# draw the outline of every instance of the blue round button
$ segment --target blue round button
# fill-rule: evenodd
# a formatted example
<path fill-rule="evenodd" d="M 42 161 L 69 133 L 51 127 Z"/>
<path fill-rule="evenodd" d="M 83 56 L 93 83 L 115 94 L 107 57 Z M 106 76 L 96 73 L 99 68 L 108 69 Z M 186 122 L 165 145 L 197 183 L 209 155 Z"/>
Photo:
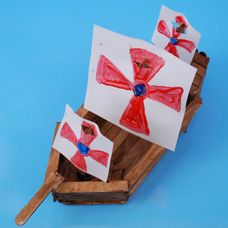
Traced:
<path fill-rule="evenodd" d="M 133 91 L 135 96 L 143 96 L 146 92 L 146 88 L 144 84 L 137 84 L 136 86 L 135 84 Z"/>
<path fill-rule="evenodd" d="M 172 37 L 170 39 L 170 43 L 174 45 L 175 45 L 179 42 L 178 41 L 176 38 Z"/>
<path fill-rule="evenodd" d="M 89 150 L 89 147 L 88 147 L 84 144 L 80 142 L 77 143 L 77 147 L 79 151 L 79 152 L 85 155 L 88 154 Z"/>

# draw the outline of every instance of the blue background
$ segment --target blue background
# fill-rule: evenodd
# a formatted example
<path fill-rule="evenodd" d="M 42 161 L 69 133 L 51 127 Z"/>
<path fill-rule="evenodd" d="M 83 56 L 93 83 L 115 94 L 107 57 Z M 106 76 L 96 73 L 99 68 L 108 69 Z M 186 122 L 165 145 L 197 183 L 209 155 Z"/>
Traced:
<path fill-rule="evenodd" d="M 93 24 L 97 24 L 126 35 L 150 41 L 162 3 L 186 14 L 189 20 L 202 34 L 199 49 L 207 52 L 211 59 L 202 93 L 203 105 L 193 120 L 186 134 L 181 135 L 175 153 L 169 152 L 165 155 L 153 171 L 145 180 L 126 205 L 66 206 L 59 203 L 53 203 L 50 194 L 24 227 L 82 227 L 86 228 L 95 227 L 208 227 L 228 227 L 228 180 L 227 176 L 228 158 L 228 126 L 227 122 L 228 112 L 227 98 L 228 30 L 227 16 L 228 5 L 226 1 L 151 1 L 147 0 L 79 1 L 49 0 L 25 1 L 1 0 L 0 5 L 0 151 L 1 158 L 0 171 L 0 227 L 15 227 L 14 220 L 16 215 L 42 184 L 47 164 L 56 121 L 61 120 L 67 102 L 76 110 L 83 103 L 85 95 Z"/>

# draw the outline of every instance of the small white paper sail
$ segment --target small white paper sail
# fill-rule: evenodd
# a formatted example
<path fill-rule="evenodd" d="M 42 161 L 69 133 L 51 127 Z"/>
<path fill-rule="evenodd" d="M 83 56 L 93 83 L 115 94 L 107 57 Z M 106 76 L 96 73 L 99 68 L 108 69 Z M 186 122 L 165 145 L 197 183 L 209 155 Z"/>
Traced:
<path fill-rule="evenodd" d="M 98 26 L 94 26 L 91 57 L 88 75 L 88 83 L 85 104 L 85 108 L 124 129 L 140 137 L 174 151 L 185 112 L 187 98 L 192 82 L 196 72 L 195 68 L 175 57 L 169 53 L 147 42 L 121 35 Z"/>
<path fill-rule="evenodd" d="M 52 147 L 58 151 L 62 154 L 76 167 L 82 171 L 96 177 L 101 180 L 106 182 L 108 177 L 113 146 L 112 142 L 101 134 L 97 125 L 90 121 L 84 119 L 80 117 L 71 109 L 69 105 L 66 105 L 65 113 L 57 133 Z"/>
<path fill-rule="evenodd" d="M 184 14 L 174 11 L 170 9 L 163 5 L 161 9 L 157 24 L 153 34 L 152 41 L 155 45 L 169 52 L 179 58 L 190 64 L 192 60 L 200 39 L 201 35 L 199 32 L 194 29 L 188 21 Z"/>

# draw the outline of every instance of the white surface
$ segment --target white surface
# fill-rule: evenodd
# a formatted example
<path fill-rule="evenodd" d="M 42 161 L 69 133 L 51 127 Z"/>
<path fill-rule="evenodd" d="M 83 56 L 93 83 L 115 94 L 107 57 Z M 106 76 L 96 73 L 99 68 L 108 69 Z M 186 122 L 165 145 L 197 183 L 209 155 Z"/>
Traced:
<path fill-rule="evenodd" d="M 154 31 L 152 38 L 152 42 L 158 47 L 164 49 L 168 43 L 169 42 L 169 38 L 162 34 L 157 31 L 157 27 L 160 20 L 164 20 L 168 26 L 169 28 L 170 33 L 172 33 L 172 26 L 173 26 L 172 22 L 175 22 L 175 17 L 179 15 L 183 16 L 188 26 L 186 30 L 186 34 L 181 34 L 179 38 L 180 39 L 186 39 L 194 42 L 195 44 L 195 48 L 190 54 L 188 51 L 181 47 L 176 46 L 179 55 L 182 60 L 190 64 L 192 60 L 198 45 L 201 35 L 198 31 L 193 28 L 187 19 L 184 14 L 174 11 L 163 5 L 161 9 L 157 24 Z"/>
<path fill-rule="evenodd" d="M 175 150 L 175 148 L 181 125 L 185 111 L 187 97 L 196 71 L 196 69 L 188 64 L 180 60 L 169 53 L 147 42 L 141 40 L 130 38 L 108 30 L 98 26 L 94 26 L 92 50 L 89 70 L 87 92 L 85 102 L 85 108 L 93 112 L 120 127 L 140 137 L 155 143 L 172 150 Z M 149 83 L 150 85 L 171 86 L 181 86 L 184 90 L 182 98 L 181 110 L 179 113 L 158 102 L 152 100 L 148 98 L 144 100 L 146 115 L 150 132 L 149 136 L 129 130 L 129 129 L 119 124 L 119 120 L 121 116 L 128 104 L 134 92 L 99 84 L 96 80 L 96 74 L 97 66 L 100 55 L 104 55 L 133 83 L 133 68 L 130 57 L 129 49 L 134 47 L 135 48 L 142 48 L 154 53 L 161 57 L 165 60 L 165 65 L 155 76 Z"/>
<path fill-rule="evenodd" d="M 97 138 L 94 139 L 90 145 L 90 149 L 94 149 L 103 151 L 109 154 L 110 155 L 108 160 L 107 167 L 104 166 L 99 163 L 88 156 L 84 156 L 87 167 L 87 173 L 96 177 L 104 181 L 107 181 L 109 170 L 112 152 L 113 147 L 113 143 L 108 139 L 101 134 L 99 130 L 99 127 L 93 122 L 84 119 L 80 117 L 71 109 L 69 105 L 66 105 L 65 113 L 57 133 L 54 141 L 52 147 L 58 151 L 62 154 L 63 154 L 69 161 L 78 150 L 77 148 L 73 143 L 62 137 L 60 135 L 61 130 L 64 123 L 67 122 L 77 137 L 77 139 L 79 139 L 81 135 L 81 126 L 83 121 L 85 121 L 94 125 L 95 125 L 98 134 Z"/>

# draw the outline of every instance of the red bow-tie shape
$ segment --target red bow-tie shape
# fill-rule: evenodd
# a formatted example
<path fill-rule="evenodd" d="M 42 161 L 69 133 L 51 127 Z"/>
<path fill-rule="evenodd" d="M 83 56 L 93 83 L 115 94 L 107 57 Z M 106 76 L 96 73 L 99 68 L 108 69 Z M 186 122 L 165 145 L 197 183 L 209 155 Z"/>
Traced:
<path fill-rule="evenodd" d="M 158 32 L 164 35 L 169 39 L 169 42 L 164 49 L 171 53 L 177 57 L 179 57 L 176 46 L 182 47 L 190 53 L 192 52 L 195 47 L 195 46 L 194 42 L 189 40 L 183 39 L 179 39 L 179 37 L 182 33 L 177 31 L 174 27 L 173 25 L 172 28 L 172 35 L 170 32 L 168 26 L 164 20 L 160 20 L 157 27 Z M 184 29 L 188 28 L 187 27 L 187 25 L 183 17 L 182 16 L 178 16 L 174 19 L 176 19 L 176 23 L 180 24 L 180 25 L 184 26 Z"/>
<path fill-rule="evenodd" d="M 77 148 L 77 150 L 73 157 L 71 158 L 71 162 L 77 167 L 83 171 L 87 172 L 87 167 L 86 162 L 84 157 L 89 156 L 96 161 L 106 167 L 107 165 L 109 154 L 103 151 L 97 150 L 92 150 L 90 147 L 91 142 L 98 136 L 95 126 L 83 120 L 81 132 L 81 136 L 78 140 L 74 132 L 71 128 L 67 122 L 64 123 L 59 136 L 63 137 L 74 144 Z M 91 130 L 92 134 L 88 133 L 82 128 L 84 127 Z"/>
<path fill-rule="evenodd" d="M 97 69 L 96 78 L 97 82 L 104 85 L 111 86 L 126 90 L 133 90 L 133 95 L 128 104 L 119 121 L 121 125 L 122 125 L 136 132 L 144 134 L 149 136 L 150 132 L 145 113 L 144 100 L 148 98 L 161 103 L 179 112 L 181 108 L 181 99 L 183 92 L 183 88 L 179 87 L 157 86 L 148 84 L 151 80 L 165 64 L 164 59 L 146 50 L 138 48 L 130 48 L 130 54 L 133 66 L 134 74 L 134 82 L 132 83 L 128 80 L 118 68 L 108 59 L 103 55 L 101 55 L 99 60 Z"/>

